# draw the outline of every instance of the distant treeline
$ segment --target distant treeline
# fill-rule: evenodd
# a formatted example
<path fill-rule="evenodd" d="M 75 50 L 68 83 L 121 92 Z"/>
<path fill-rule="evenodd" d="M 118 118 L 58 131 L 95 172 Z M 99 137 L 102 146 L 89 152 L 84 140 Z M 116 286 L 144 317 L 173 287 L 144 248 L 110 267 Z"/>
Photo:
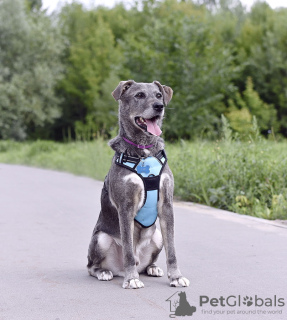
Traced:
<path fill-rule="evenodd" d="M 139 82 L 149 82 L 156 80 L 173 88 L 174 97 L 167 109 L 164 130 L 165 138 L 170 140 L 204 138 L 215 139 L 219 130 L 221 113 L 227 117 L 233 130 L 245 134 L 252 130 L 252 116 L 255 115 L 262 134 L 267 135 L 287 136 L 287 9 L 271 9 L 265 2 L 257 2 L 248 13 L 238 0 L 205 1 L 147 0 L 136 1 L 129 9 L 120 3 L 112 8 L 99 7 L 88 9 L 76 2 L 66 5 L 51 15 L 41 8 L 41 0 L 0 0 L 0 139 L 39 139 L 61 140 L 77 138 L 90 139 L 97 134 L 108 135 L 117 127 L 117 104 L 110 95 L 120 80 L 134 79 Z"/>

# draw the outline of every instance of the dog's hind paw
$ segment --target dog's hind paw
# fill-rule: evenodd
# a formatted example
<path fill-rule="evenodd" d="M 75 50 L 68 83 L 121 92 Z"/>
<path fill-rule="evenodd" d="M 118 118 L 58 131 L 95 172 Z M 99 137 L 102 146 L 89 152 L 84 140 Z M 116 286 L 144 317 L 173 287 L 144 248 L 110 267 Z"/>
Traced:
<path fill-rule="evenodd" d="M 187 278 L 183 277 L 178 277 L 180 278 L 174 279 L 175 280 L 171 281 L 170 286 L 173 287 L 188 287 L 190 283 L 190 282 Z"/>
<path fill-rule="evenodd" d="M 113 273 L 111 271 L 105 270 L 101 272 L 97 275 L 98 280 L 107 281 L 112 280 L 113 278 Z"/>
<path fill-rule="evenodd" d="M 134 289 L 143 288 L 144 286 L 143 282 L 142 282 L 138 279 L 131 279 L 127 281 L 124 281 L 123 285 L 121 286 L 125 289 Z"/>
<path fill-rule="evenodd" d="M 90 268 L 89 267 L 88 271 L 90 275 L 95 277 L 99 280 L 104 281 L 108 281 L 113 279 L 113 274 L 112 272 L 108 270 L 104 270 L 99 268 L 92 268 L 94 267 Z"/>
<path fill-rule="evenodd" d="M 155 265 L 151 265 L 147 267 L 147 271 L 146 269 L 148 275 L 151 276 L 158 277 L 162 277 L 164 274 L 163 270 L 157 266 Z"/>

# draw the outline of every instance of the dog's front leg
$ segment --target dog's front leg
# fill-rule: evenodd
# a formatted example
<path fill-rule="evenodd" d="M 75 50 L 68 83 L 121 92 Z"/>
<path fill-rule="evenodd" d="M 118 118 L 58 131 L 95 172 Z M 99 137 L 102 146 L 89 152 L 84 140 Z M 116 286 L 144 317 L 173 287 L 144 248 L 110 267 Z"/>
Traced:
<path fill-rule="evenodd" d="M 123 284 L 123 288 L 141 288 L 145 286 L 139 279 L 139 275 L 136 266 L 134 254 L 133 249 L 133 243 L 134 223 L 135 209 L 133 203 L 129 202 L 129 203 L 120 206 L 119 211 L 119 217 L 121 237 L 122 242 L 123 254 L 123 260 L 124 264 L 125 276 Z"/>
<path fill-rule="evenodd" d="M 171 280 L 170 285 L 175 287 L 182 286 L 184 287 L 189 286 L 189 281 L 187 278 L 183 277 L 177 265 L 177 262 L 174 241 L 174 221 L 173 208 L 171 204 L 167 203 L 168 204 L 163 204 L 161 217 L 160 218 L 160 223 L 163 239 L 165 249 L 166 253 L 167 271 L 168 278 Z"/>
<path fill-rule="evenodd" d="M 174 238 L 174 223 L 173 200 L 173 177 L 171 171 L 168 169 L 169 174 L 163 174 L 162 177 L 160 187 L 160 199 L 158 207 L 158 211 L 160 222 L 161 229 L 165 251 L 166 252 L 167 272 L 168 278 L 171 280 L 170 285 L 175 287 L 182 286 L 184 287 L 189 286 L 189 281 L 187 278 L 183 277 L 178 267 L 175 249 Z"/>

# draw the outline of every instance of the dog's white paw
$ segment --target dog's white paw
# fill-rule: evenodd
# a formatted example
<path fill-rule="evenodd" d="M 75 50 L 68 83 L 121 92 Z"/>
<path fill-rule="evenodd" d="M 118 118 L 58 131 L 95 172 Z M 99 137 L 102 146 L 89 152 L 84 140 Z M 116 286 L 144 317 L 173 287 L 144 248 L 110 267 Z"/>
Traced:
<path fill-rule="evenodd" d="M 131 279 L 127 281 L 124 281 L 123 285 L 121 286 L 125 289 L 134 289 L 143 288 L 144 286 L 143 282 L 142 282 L 138 279 Z"/>
<path fill-rule="evenodd" d="M 149 276 L 162 277 L 164 274 L 163 270 L 157 266 L 153 265 L 149 266 L 147 268 L 147 273 Z"/>
<path fill-rule="evenodd" d="M 111 271 L 105 270 L 103 271 L 102 271 L 99 273 L 97 275 L 98 280 L 104 281 L 108 281 L 113 279 L 113 275 Z"/>
<path fill-rule="evenodd" d="M 171 287 L 188 287 L 190 283 L 190 282 L 187 278 L 183 277 L 179 277 L 179 278 L 173 280 L 170 284 Z"/>

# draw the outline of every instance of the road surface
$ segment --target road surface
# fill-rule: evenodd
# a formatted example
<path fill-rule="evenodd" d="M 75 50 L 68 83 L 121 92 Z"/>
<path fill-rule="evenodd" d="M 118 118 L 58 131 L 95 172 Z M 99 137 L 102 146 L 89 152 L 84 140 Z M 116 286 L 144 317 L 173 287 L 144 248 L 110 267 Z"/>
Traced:
<path fill-rule="evenodd" d="M 65 173 L 20 166 L 0 164 L 0 320 L 26 319 L 31 320 L 116 320 L 120 319 L 161 320 L 169 319 L 179 305 L 179 292 L 184 291 L 190 306 L 196 306 L 196 312 L 191 316 L 176 316 L 176 319 L 231 320 L 252 319 L 287 319 L 287 227 L 281 224 L 235 214 L 202 206 L 183 203 L 175 203 L 175 234 L 178 262 L 183 275 L 191 281 L 190 288 L 170 288 L 167 277 L 153 278 L 142 274 L 141 279 L 145 285 L 144 289 L 130 290 L 121 289 L 123 279 L 117 276 L 111 282 L 101 282 L 88 275 L 86 268 L 88 243 L 100 209 L 100 195 L 102 182 Z M 165 253 L 161 252 L 159 263 L 166 274 Z M 185 300 L 181 300 L 181 308 Z"/>

